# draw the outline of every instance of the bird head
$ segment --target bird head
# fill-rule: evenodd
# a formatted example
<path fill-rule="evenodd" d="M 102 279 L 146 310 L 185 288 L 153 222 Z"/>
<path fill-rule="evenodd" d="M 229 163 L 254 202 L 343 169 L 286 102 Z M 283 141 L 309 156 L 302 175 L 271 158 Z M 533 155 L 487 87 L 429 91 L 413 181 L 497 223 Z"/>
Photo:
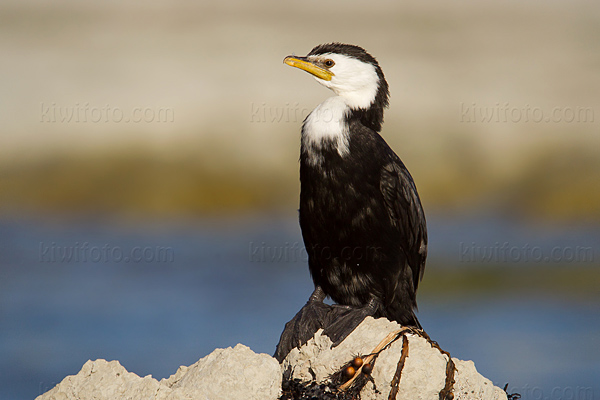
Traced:
<path fill-rule="evenodd" d="M 306 71 L 313 75 L 318 82 L 331 90 L 337 95 L 343 98 L 351 109 L 368 109 L 375 105 L 382 109 L 388 105 L 388 86 L 377 60 L 359 46 L 337 43 L 330 43 L 316 46 L 305 57 L 289 56 L 283 60 L 286 64 Z"/>

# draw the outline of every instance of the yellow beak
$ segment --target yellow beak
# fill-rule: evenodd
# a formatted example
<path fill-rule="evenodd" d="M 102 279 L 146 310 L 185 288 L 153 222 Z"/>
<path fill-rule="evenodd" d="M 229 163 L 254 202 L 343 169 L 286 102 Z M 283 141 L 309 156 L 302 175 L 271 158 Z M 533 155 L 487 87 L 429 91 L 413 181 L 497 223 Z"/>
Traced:
<path fill-rule="evenodd" d="M 306 57 L 287 56 L 283 61 L 285 64 L 301 69 L 310 73 L 316 77 L 323 80 L 330 81 L 334 75 L 333 73 L 326 69 L 320 67 L 308 61 Z"/>

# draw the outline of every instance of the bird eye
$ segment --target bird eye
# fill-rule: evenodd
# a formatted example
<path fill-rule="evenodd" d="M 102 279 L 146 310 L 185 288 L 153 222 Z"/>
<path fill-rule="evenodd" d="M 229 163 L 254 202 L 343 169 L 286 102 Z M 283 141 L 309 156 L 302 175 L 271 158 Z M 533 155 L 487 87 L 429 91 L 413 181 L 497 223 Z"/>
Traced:
<path fill-rule="evenodd" d="M 328 59 L 324 61 L 324 65 L 329 68 L 333 67 L 335 64 L 334 60 Z"/>

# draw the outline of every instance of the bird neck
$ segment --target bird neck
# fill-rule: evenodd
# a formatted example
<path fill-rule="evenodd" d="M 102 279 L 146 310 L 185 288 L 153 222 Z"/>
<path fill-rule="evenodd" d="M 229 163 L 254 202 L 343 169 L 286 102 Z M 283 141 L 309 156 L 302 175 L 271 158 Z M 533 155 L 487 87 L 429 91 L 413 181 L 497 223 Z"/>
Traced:
<path fill-rule="evenodd" d="M 379 133 L 383 122 L 383 107 L 377 106 L 376 104 L 372 104 L 370 108 L 360 108 L 354 109 L 350 108 L 348 114 L 347 119 L 348 121 L 354 118 L 360 121 L 361 124 L 375 132 Z"/>
<path fill-rule="evenodd" d="M 309 157 L 312 163 L 317 163 L 324 147 L 336 149 L 338 154 L 343 157 L 349 153 L 349 133 L 347 117 L 351 109 L 342 97 L 338 96 L 334 96 L 327 99 L 316 107 L 305 119 L 302 128 L 302 152 Z"/>
<path fill-rule="evenodd" d="M 353 120 L 357 120 L 360 124 L 375 132 L 380 132 L 383 116 L 383 107 L 376 102 L 367 108 L 355 108 L 348 104 L 347 99 L 341 96 L 335 96 L 327 99 L 316 107 L 305 119 L 302 128 L 302 152 L 310 164 L 317 165 L 324 161 L 324 154 L 332 150 L 344 159 L 349 153 L 349 144 L 352 134 L 349 128 Z"/>
<path fill-rule="evenodd" d="M 377 68 L 376 72 L 377 76 L 376 84 L 366 85 L 360 90 L 356 89 L 350 92 L 344 93 L 340 93 L 344 98 L 350 110 L 347 117 L 349 121 L 355 118 L 364 126 L 377 133 L 380 132 L 383 120 L 384 109 L 389 105 L 389 87 L 381 69 Z"/>

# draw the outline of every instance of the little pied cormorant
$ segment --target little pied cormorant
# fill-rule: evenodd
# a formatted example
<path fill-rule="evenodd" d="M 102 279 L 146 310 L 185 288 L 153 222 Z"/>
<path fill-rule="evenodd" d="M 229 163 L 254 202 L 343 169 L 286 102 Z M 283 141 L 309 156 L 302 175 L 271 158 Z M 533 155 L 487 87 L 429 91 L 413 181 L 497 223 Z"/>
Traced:
<path fill-rule="evenodd" d="M 304 343 L 321 327 L 337 346 L 366 316 L 385 317 L 406 326 L 421 327 L 415 315 L 417 288 L 425 267 L 427 240 L 425 217 L 413 179 L 403 163 L 380 135 L 384 109 L 388 106 L 388 86 L 378 62 L 362 48 L 354 45 L 332 43 L 315 46 L 306 57 L 287 56 L 283 63 L 309 72 L 321 84 L 336 93 L 316 107 L 305 119 L 302 127 L 300 165 L 301 188 L 299 218 L 315 290 L 307 304 L 286 326 L 275 355 L 281 361 L 291 349 Z M 338 306 L 329 306 L 322 302 L 328 295 Z"/>

